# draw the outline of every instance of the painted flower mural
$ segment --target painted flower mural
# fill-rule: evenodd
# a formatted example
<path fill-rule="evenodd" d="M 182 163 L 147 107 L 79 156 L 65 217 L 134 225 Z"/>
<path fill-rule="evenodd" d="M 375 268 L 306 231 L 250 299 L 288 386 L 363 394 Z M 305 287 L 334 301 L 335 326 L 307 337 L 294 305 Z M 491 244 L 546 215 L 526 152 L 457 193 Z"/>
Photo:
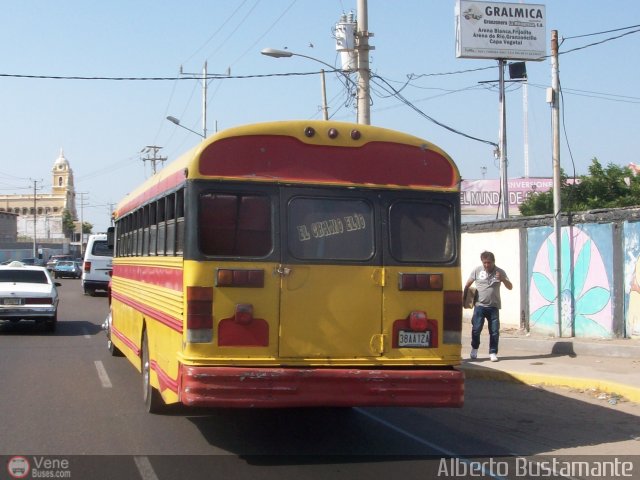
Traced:
<path fill-rule="evenodd" d="M 562 314 L 561 321 L 563 335 L 583 337 L 612 337 L 611 292 L 609 280 L 602 257 L 595 243 L 586 232 L 576 227 L 566 227 L 562 229 L 561 242 L 561 278 L 560 299 L 557 298 L 555 235 L 551 234 L 542 243 L 537 253 L 530 282 L 530 326 L 535 330 L 547 333 L 557 333 L 556 314 L 558 300 L 560 301 Z"/>

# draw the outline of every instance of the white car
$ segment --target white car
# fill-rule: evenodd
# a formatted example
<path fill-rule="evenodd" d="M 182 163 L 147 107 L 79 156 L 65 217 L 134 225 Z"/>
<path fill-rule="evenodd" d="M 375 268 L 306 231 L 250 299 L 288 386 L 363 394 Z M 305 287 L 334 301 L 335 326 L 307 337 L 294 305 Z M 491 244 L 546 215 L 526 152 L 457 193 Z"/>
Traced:
<path fill-rule="evenodd" d="M 57 311 L 59 299 L 57 288 L 62 284 L 54 282 L 46 267 L 28 266 L 16 261 L 9 264 L 0 266 L 0 320 L 8 320 L 15 322 L 22 320 L 34 320 L 39 323 L 45 322 L 48 331 L 54 331 L 57 323 Z"/>

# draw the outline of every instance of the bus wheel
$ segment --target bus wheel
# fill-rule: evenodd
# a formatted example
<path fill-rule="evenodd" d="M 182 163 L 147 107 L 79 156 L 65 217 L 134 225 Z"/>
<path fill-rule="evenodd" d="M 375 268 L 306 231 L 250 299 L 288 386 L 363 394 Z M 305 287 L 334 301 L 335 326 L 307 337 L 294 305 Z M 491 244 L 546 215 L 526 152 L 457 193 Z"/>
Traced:
<path fill-rule="evenodd" d="M 114 344 L 112 340 L 112 328 L 111 324 L 112 320 L 112 313 L 110 312 L 107 318 L 104 323 L 104 328 L 106 332 L 107 340 L 107 347 L 111 355 L 115 357 L 120 357 L 124 355 Z"/>
<path fill-rule="evenodd" d="M 142 360 L 143 393 L 146 412 L 151 413 L 161 413 L 164 406 L 164 402 L 160 394 L 151 384 L 150 377 L 151 373 L 147 333 L 145 329 L 143 333 Z"/>

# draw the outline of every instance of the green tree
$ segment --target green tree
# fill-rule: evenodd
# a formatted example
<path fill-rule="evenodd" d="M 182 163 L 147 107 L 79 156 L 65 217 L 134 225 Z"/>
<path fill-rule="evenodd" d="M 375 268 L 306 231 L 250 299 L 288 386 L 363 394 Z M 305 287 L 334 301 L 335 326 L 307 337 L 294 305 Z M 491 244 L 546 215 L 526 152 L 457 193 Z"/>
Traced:
<path fill-rule="evenodd" d="M 75 230 L 74 218 L 73 217 L 68 209 L 64 209 L 62 216 L 62 229 L 64 234 L 66 238 L 71 238 Z"/>
<path fill-rule="evenodd" d="M 573 212 L 607 208 L 615 208 L 640 205 L 640 178 L 635 176 L 628 167 L 610 164 L 604 169 L 597 158 L 593 158 L 588 170 L 590 174 L 578 177 L 576 182 L 570 182 L 564 172 L 561 172 L 561 212 Z M 547 192 L 537 193 L 530 196 L 520 207 L 520 211 L 523 216 L 553 214 L 553 190 Z"/>
<path fill-rule="evenodd" d="M 83 222 L 82 227 L 82 233 L 85 234 L 91 234 L 93 229 L 93 225 L 91 223 L 87 222 Z"/>

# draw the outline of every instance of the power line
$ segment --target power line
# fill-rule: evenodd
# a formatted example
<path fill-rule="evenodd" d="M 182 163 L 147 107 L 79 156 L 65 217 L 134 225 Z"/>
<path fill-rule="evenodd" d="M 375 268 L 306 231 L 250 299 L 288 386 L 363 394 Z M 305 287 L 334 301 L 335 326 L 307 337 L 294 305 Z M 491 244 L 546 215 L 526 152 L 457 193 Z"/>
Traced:
<path fill-rule="evenodd" d="M 72 76 L 37 75 L 15 74 L 0 73 L 0 77 L 5 78 L 45 79 L 54 80 L 76 80 L 93 81 L 97 80 L 104 81 L 165 81 L 188 80 L 202 80 L 202 76 L 155 77 L 128 77 Z M 208 76 L 206 80 L 245 79 L 279 77 L 318 75 L 320 71 L 312 72 L 297 72 L 264 74 L 240 75 L 226 75 L 222 77 L 216 75 Z M 336 69 L 334 70 L 324 70 L 329 74 L 334 72 L 343 74 L 342 70 Z"/>
<path fill-rule="evenodd" d="M 451 132 L 473 140 L 493 146 L 497 148 L 498 146 L 496 143 L 473 136 L 462 132 L 439 121 L 428 115 L 404 97 L 396 90 L 383 78 L 376 75 L 372 75 L 371 80 L 379 79 L 382 80 L 392 92 L 396 98 L 419 114 L 433 123 Z M 384 85 L 377 85 L 384 89 Z"/>
<path fill-rule="evenodd" d="M 640 26 L 640 25 L 631 25 L 633 26 L 623 27 L 619 28 L 605 31 L 598 32 L 587 34 L 579 35 L 568 37 L 563 37 L 563 41 L 573 39 L 599 35 L 611 33 L 634 28 L 639 28 Z"/>

